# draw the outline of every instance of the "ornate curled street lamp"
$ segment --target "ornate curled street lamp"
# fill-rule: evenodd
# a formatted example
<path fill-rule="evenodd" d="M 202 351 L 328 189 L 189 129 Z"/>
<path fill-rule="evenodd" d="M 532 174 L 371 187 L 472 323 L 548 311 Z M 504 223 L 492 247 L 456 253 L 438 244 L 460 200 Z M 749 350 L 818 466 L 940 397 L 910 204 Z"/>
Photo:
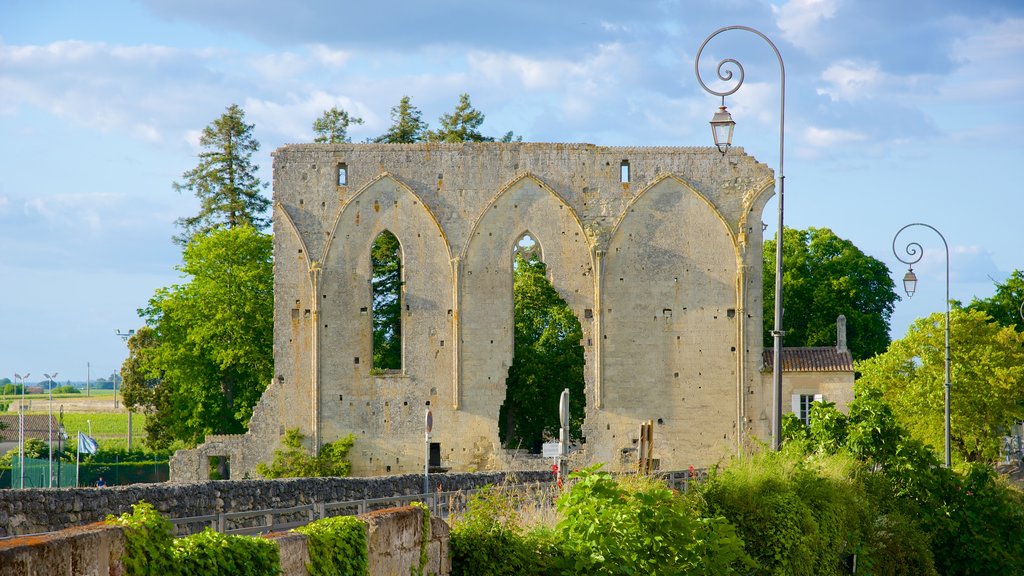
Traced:
<path fill-rule="evenodd" d="M 720 28 L 706 38 L 696 53 L 694 66 L 697 79 L 704 91 L 722 98 L 722 104 L 710 123 L 715 143 L 723 156 L 729 149 L 735 124 L 725 107 L 725 97 L 736 92 L 744 82 L 744 69 L 737 60 L 730 58 L 721 60 L 717 67 L 717 77 L 724 82 L 733 81 L 733 72 L 728 66 L 734 66 L 739 74 L 732 89 L 717 92 L 705 84 L 700 75 L 699 61 L 704 48 L 712 38 L 726 31 L 739 30 L 750 32 L 764 40 L 772 49 L 777 57 L 780 73 L 779 157 L 778 170 L 778 218 L 776 236 L 774 323 L 772 334 L 774 339 L 773 370 L 773 416 L 771 440 L 772 450 L 778 450 L 781 444 L 782 388 L 782 341 L 784 333 L 782 329 L 782 298 L 784 207 L 784 145 L 785 73 L 784 62 L 778 49 L 768 37 L 754 28 L 736 25 Z"/>
<path fill-rule="evenodd" d="M 908 270 L 904 277 L 904 287 L 908 297 L 912 297 L 916 290 L 917 278 L 912 269 L 912 265 L 919 262 L 923 258 L 924 252 L 922 246 L 916 242 L 909 242 L 904 250 L 909 259 L 903 259 L 897 249 L 897 241 L 901 233 L 908 228 L 918 226 L 928 228 L 937 234 L 944 244 L 946 262 L 945 355 L 944 414 L 945 456 L 945 467 L 949 469 L 951 465 L 950 402 L 951 383 L 950 372 L 950 317 L 949 274 L 949 248 L 945 238 L 937 229 L 930 225 L 923 223 L 912 223 L 902 227 L 893 238 L 893 253 L 900 262 L 908 265 Z"/>

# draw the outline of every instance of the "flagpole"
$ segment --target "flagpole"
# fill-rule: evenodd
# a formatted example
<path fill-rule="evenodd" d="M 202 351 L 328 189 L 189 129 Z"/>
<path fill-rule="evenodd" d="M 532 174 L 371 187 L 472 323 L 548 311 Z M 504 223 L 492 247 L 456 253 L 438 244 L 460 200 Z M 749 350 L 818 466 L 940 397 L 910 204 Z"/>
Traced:
<path fill-rule="evenodd" d="M 81 448 L 82 434 L 79 430 L 78 435 L 76 450 L 76 488 L 80 486 L 80 460 Z"/>

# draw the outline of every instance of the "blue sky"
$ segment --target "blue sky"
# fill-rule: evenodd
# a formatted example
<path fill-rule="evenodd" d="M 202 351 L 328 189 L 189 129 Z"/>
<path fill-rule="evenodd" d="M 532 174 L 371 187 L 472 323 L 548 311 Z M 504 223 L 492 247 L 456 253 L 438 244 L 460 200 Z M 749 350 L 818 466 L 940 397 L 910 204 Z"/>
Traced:
<path fill-rule="evenodd" d="M 115 331 L 139 327 L 137 312 L 157 288 L 178 282 L 174 219 L 196 213 L 195 199 L 176 193 L 171 184 L 195 165 L 199 132 L 234 102 L 243 107 L 262 147 L 257 157 L 262 180 L 271 182 L 270 153 L 282 144 L 311 141 L 311 122 L 330 106 L 340 106 L 366 121 L 349 132 L 356 142 L 385 132 L 391 107 L 407 94 L 433 125 L 466 91 L 486 117 L 483 132 L 498 136 L 512 130 L 527 141 L 586 142 L 601 145 L 710 145 L 708 121 L 719 103 L 695 82 L 692 58 L 703 40 L 722 25 L 752 25 L 774 40 L 786 62 L 786 226 L 827 227 L 890 266 L 897 281 L 906 269 L 892 255 L 892 236 L 906 222 L 926 222 L 943 232 L 950 246 L 952 297 L 966 301 L 992 294 L 994 284 L 1024 265 L 1024 195 L 1017 170 L 1024 162 L 1024 4 L 1013 0 L 805 0 L 637 1 L 455 0 L 371 2 L 231 0 L 5 0 L 0 5 L 0 361 L 0 376 L 58 371 L 62 379 L 111 374 L 127 353 Z M 773 52 L 755 35 L 730 31 L 711 41 L 702 58 L 707 80 L 719 59 L 732 57 L 744 64 L 747 82 L 726 102 L 737 123 L 735 142 L 774 169 L 778 162 L 779 73 Z M 897 304 L 892 335 L 899 338 L 913 319 L 944 308 L 944 253 L 940 238 L 926 231 L 912 237 L 924 246 L 918 294 Z M 775 232 L 775 200 L 766 208 L 767 235 Z"/>

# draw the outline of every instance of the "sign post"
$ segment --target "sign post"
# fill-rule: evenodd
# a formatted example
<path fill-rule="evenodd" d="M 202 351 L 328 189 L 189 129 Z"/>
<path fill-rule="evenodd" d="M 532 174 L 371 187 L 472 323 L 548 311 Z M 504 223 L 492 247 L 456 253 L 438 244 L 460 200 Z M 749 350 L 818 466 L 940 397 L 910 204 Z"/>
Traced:
<path fill-rule="evenodd" d="M 566 461 L 568 453 L 569 433 L 569 389 L 567 388 L 562 391 L 560 398 L 559 407 L 560 425 L 559 446 L 558 479 L 563 480 L 566 476 Z"/>
<path fill-rule="evenodd" d="M 427 407 L 425 417 L 425 449 L 424 472 L 424 499 L 426 500 L 429 493 L 429 471 L 430 445 L 433 420 L 432 411 Z"/>

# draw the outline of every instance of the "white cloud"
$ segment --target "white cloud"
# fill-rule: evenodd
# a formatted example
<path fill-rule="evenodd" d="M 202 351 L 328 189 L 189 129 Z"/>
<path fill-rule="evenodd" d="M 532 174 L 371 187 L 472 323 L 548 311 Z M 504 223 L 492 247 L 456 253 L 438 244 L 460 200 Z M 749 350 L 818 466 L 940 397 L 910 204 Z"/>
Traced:
<path fill-rule="evenodd" d="M 78 194 L 74 193 L 30 198 L 25 201 L 23 207 L 26 216 L 40 218 L 52 229 L 67 229 L 84 230 L 94 233 L 100 232 L 105 227 L 101 212 L 114 212 L 120 208 L 124 199 L 124 195 L 109 193 Z"/>
<path fill-rule="evenodd" d="M 807 145 L 816 148 L 828 148 L 839 145 L 854 142 L 862 142 L 868 139 L 867 135 L 857 131 L 838 129 L 821 128 L 813 126 L 809 126 L 803 132 L 803 137 Z"/>
<path fill-rule="evenodd" d="M 335 50 L 323 44 L 316 44 L 311 47 L 312 54 L 316 61 L 324 65 L 339 68 L 344 66 L 352 57 L 352 52 L 341 50 Z"/>
<path fill-rule="evenodd" d="M 775 17 L 776 24 L 782 32 L 782 36 L 791 43 L 806 50 L 812 50 L 821 42 L 822 36 L 818 28 L 820 22 L 833 18 L 838 8 L 839 0 L 790 0 L 781 6 L 772 6 L 772 11 Z"/>
<path fill-rule="evenodd" d="M 1024 58 L 1024 19 L 1016 18 L 994 23 L 969 22 L 962 28 L 971 33 L 954 41 L 950 55 L 953 60 L 959 64 L 959 68 L 947 78 L 941 93 L 943 97 L 960 101 L 978 101 L 991 102 L 995 99 L 1019 99 L 1024 97 L 1024 76 L 1016 72 Z"/>
<path fill-rule="evenodd" d="M 821 78 L 827 85 L 817 89 L 817 94 L 828 96 L 833 102 L 843 100 L 850 101 L 872 97 L 883 76 L 877 63 L 858 62 L 851 60 L 844 60 L 830 65 L 821 73 Z"/>
<path fill-rule="evenodd" d="M 325 111 L 333 107 L 343 108 L 352 116 L 362 118 L 365 122 L 377 121 L 376 112 L 363 104 L 348 97 L 330 94 L 321 90 L 315 90 L 307 95 L 299 96 L 292 94 L 285 95 L 280 101 L 268 99 L 248 99 L 244 106 L 248 118 L 263 129 L 280 134 L 291 142 L 312 141 L 312 122 Z M 352 124 L 349 129 L 350 137 L 356 126 Z"/>
<path fill-rule="evenodd" d="M 309 67 L 309 60 L 291 52 L 278 53 L 263 55 L 252 60 L 249 65 L 267 81 L 272 83 L 287 82 L 303 75 Z"/>

